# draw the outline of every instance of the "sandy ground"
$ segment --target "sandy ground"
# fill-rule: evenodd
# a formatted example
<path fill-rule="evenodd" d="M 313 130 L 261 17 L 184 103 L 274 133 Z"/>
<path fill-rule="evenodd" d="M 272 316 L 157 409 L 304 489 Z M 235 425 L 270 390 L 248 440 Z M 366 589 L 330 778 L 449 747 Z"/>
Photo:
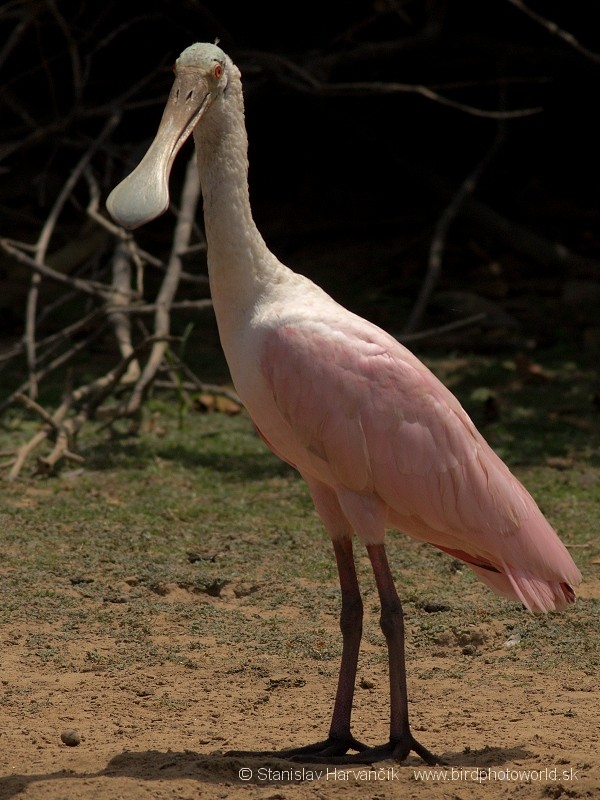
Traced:
<path fill-rule="evenodd" d="M 243 643 L 228 647 L 209 636 L 194 656 L 194 669 L 174 662 L 146 668 L 138 663 L 120 670 L 85 667 L 84 648 L 99 653 L 115 646 L 115 639 L 91 635 L 68 642 L 68 658 L 80 668 L 69 671 L 32 658 L 26 644 L 34 633 L 52 634 L 52 625 L 5 626 L 1 633 L 3 660 L 0 691 L 0 799 L 137 798 L 321 798 L 336 793 L 346 798 L 466 798 L 600 797 L 598 702 L 600 693 L 597 678 L 583 671 L 552 671 L 541 678 L 517 663 L 495 666 L 494 656 L 505 646 L 505 633 L 488 624 L 480 658 L 465 659 L 455 648 L 421 654 L 408 648 L 413 730 L 419 739 L 448 763 L 444 768 L 428 768 L 412 755 L 402 766 L 386 762 L 376 768 L 291 764 L 271 756 L 252 759 L 224 755 L 230 749 L 269 749 L 312 742 L 326 735 L 338 662 L 294 659 L 246 651 Z M 384 740 L 387 726 L 387 678 L 384 660 L 371 660 L 367 670 L 359 673 L 354 716 L 355 734 L 373 744 Z M 256 608 L 237 596 L 199 597 L 174 586 L 165 589 L 165 599 L 174 603 L 208 603 L 233 610 L 251 637 Z M 193 648 L 194 642 L 183 626 L 177 630 L 170 615 L 157 613 L 152 620 L 152 637 L 157 641 L 174 637 Z M 82 739 L 77 746 L 65 746 L 59 735 L 70 728 L 76 730 Z M 338 637 L 336 620 L 331 614 L 319 621 L 329 636 Z M 298 618 L 298 610 L 282 608 L 277 614 L 288 614 L 291 633 Z M 126 603 L 108 606 L 118 625 Z M 382 646 L 367 636 L 363 654 Z M 595 597 L 600 589 L 600 580 L 583 588 Z M 452 675 L 459 660 L 462 670 Z"/>

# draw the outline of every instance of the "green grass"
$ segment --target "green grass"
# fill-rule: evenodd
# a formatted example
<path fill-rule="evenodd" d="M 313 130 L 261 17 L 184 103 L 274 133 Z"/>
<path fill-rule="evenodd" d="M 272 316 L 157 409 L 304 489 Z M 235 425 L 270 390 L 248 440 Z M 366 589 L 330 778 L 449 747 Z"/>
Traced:
<path fill-rule="evenodd" d="M 0 521 L 2 556 L 0 567 L 0 622 L 11 636 L 23 636 L 30 659 L 61 669 L 125 669 L 133 664 L 148 665 L 173 661 L 194 670 L 199 651 L 214 642 L 228 646 L 241 659 L 268 654 L 309 658 L 334 673 L 341 643 L 329 634 L 338 614 L 337 576 L 329 542 L 316 516 L 305 485 L 294 472 L 267 451 L 246 416 L 186 413 L 180 426 L 176 401 L 152 401 L 146 412 L 159 422 L 137 437 L 108 439 L 106 433 L 88 429 L 79 443 L 86 462 L 83 469 L 64 468 L 56 477 L 38 478 L 25 471 L 20 481 L 0 485 Z M 597 585 L 600 567 L 592 562 L 600 556 L 600 438 L 592 366 L 578 366 L 558 353 L 543 362 L 548 376 L 540 383 L 522 382 L 511 363 L 481 357 L 432 360 L 433 367 L 452 387 L 489 440 L 528 487 L 571 550 L 589 583 Z M 438 667 L 457 675 L 478 657 L 499 666 L 517 661 L 540 671 L 568 663 L 592 674 L 600 663 L 597 648 L 598 599 L 585 598 L 566 614 L 535 618 L 481 586 L 467 568 L 460 570 L 446 555 L 399 535 L 390 535 L 388 549 L 407 617 L 409 654 L 451 655 L 456 663 Z M 377 625 L 378 603 L 366 555 L 357 551 L 358 570 L 369 616 L 364 638 L 378 647 L 364 657 L 378 662 L 386 657 Z M 35 423 L 15 414 L 0 434 L 0 449 L 15 448 L 30 436 Z M 158 618 L 185 635 L 158 642 L 150 634 Z M 499 401 L 493 419 L 487 419 L 483 402 L 491 394 Z M 521 643 L 510 651 L 500 645 L 512 633 L 519 633 Z M 74 657 L 69 646 L 86 641 L 85 655 Z M 428 602 L 442 607 L 438 612 L 427 611 Z"/>

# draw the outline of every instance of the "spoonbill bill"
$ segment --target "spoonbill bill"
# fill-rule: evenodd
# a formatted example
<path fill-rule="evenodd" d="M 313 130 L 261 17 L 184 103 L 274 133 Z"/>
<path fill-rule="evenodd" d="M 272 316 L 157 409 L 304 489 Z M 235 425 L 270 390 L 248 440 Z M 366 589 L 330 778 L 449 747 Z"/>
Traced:
<path fill-rule="evenodd" d="M 523 603 L 532 613 L 558 610 L 573 602 L 581 576 L 570 555 L 525 488 L 486 442 L 452 393 L 403 345 L 378 327 L 344 308 L 310 280 L 286 267 L 271 253 L 253 221 L 249 197 L 247 147 L 241 76 L 233 61 L 216 45 L 197 43 L 184 50 L 175 64 L 175 80 L 156 136 L 139 166 L 112 191 L 106 205 L 112 217 L 126 228 L 135 229 L 166 211 L 169 203 L 168 178 L 177 153 L 190 133 L 194 135 L 203 201 L 211 292 L 221 341 L 234 385 L 263 440 L 276 455 L 294 467 L 306 481 L 315 506 L 332 541 L 341 585 L 342 660 L 328 738 L 315 744 L 279 751 L 278 755 L 298 760 L 372 763 L 389 758 L 402 762 L 412 750 L 432 765 L 440 760 L 414 738 L 409 723 L 402 609 L 385 551 L 385 530 L 394 528 L 464 561 L 495 592 Z M 367 548 L 381 604 L 381 627 L 389 650 L 390 728 L 388 743 L 368 747 L 351 734 L 351 715 L 362 628 L 363 608 L 353 557 L 354 537 Z"/>

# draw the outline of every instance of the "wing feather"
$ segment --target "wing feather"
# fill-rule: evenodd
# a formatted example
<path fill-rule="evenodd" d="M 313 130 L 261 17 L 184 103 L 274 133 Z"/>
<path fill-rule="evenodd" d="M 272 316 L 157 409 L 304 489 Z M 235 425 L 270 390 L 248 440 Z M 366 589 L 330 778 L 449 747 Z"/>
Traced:
<path fill-rule="evenodd" d="M 387 507 L 388 524 L 451 552 L 462 553 L 481 566 L 473 569 L 496 590 L 515 596 L 527 596 L 533 608 L 548 591 L 556 599 L 563 591 L 558 583 L 548 590 L 538 586 L 539 580 L 579 582 L 580 576 L 569 555 L 527 491 L 485 441 L 451 392 L 409 351 L 378 328 L 352 315 L 353 325 L 345 317 L 343 329 L 337 330 L 326 322 L 275 327 L 266 335 L 261 366 L 277 410 L 289 427 L 276 449 L 302 472 L 341 491 L 377 495 Z M 506 575 L 493 577 L 496 568 Z M 486 575 L 486 563 L 493 572 Z"/>

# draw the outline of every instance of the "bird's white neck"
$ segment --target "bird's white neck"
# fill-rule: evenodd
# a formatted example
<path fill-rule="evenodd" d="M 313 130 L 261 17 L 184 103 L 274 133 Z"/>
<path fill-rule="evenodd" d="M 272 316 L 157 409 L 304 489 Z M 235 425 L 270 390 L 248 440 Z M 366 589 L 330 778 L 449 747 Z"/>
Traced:
<path fill-rule="evenodd" d="M 220 329 L 229 321 L 246 314 L 273 281 L 277 282 L 279 273 L 287 271 L 269 250 L 254 222 L 251 210 L 248 185 L 247 137 L 244 121 L 243 99 L 240 81 L 234 78 L 223 96 L 217 99 L 194 135 L 195 139 L 199 173 L 203 196 L 205 227 L 208 250 L 208 265 L 213 300 Z"/>

